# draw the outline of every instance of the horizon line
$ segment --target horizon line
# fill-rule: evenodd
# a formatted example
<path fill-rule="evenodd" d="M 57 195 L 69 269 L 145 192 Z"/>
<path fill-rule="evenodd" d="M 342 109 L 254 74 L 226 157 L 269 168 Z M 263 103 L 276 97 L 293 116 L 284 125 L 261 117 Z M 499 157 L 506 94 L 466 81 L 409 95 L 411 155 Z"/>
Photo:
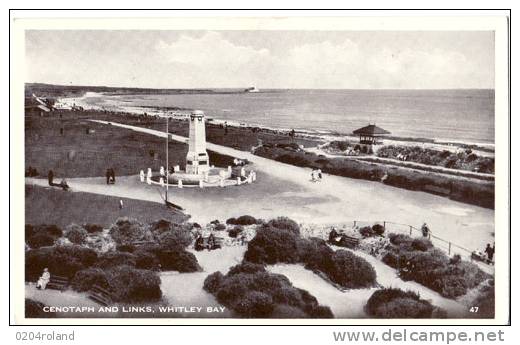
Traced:
<path fill-rule="evenodd" d="M 42 82 L 24 82 L 24 85 L 31 84 L 35 84 L 64 87 L 93 87 L 97 88 L 130 89 L 162 90 L 204 90 L 227 89 L 234 89 L 241 90 L 252 86 L 222 87 L 169 87 L 165 88 L 155 87 L 127 86 L 115 86 L 99 85 L 61 84 L 57 84 Z M 308 88 L 286 87 L 266 87 L 262 90 L 401 90 L 405 91 L 414 90 L 487 90 L 495 90 L 495 87 L 481 88 L 477 87 L 457 88 Z"/>

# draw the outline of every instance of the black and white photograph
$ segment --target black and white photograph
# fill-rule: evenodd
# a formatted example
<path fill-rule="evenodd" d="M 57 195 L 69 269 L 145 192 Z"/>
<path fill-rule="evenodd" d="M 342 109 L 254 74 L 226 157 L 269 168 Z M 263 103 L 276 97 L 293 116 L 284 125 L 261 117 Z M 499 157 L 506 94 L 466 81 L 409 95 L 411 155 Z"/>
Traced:
<path fill-rule="evenodd" d="M 179 319 L 212 323 L 233 322 L 291 323 L 348 321 L 365 323 L 458 322 L 470 324 L 507 322 L 509 305 L 508 141 L 507 78 L 506 16 L 457 22 L 455 17 L 412 23 L 406 27 L 396 18 L 385 18 L 387 25 L 379 26 L 378 21 L 337 17 L 331 20 L 301 17 L 296 20 L 269 18 L 162 19 L 160 23 L 111 26 L 110 18 L 99 22 L 20 21 L 18 75 L 13 76 L 24 93 L 14 117 L 23 121 L 19 147 L 24 171 L 16 171 L 21 208 L 13 243 L 18 256 L 19 323 L 30 324 L 69 319 L 96 324 L 106 319 L 122 324 L 134 318 L 154 324 Z"/>

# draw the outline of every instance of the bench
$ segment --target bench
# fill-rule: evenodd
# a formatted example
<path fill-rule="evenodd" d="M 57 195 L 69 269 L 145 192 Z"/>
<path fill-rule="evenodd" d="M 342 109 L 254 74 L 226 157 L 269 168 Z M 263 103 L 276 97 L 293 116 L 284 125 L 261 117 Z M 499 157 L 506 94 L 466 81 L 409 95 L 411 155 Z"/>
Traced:
<path fill-rule="evenodd" d="M 88 298 L 101 305 L 106 306 L 112 304 L 113 300 L 112 294 L 110 292 L 98 285 L 94 285 L 90 290 Z"/>
<path fill-rule="evenodd" d="M 51 275 L 50 279 L 46 287 L 46 289 L 50 289 L 62 291 L 66 289 L 68 289 L 67 288 L 69 284 L 69 279 L 65 277 L 55 275 Z"/>
<path fill-rule="evenodd" d="M 343 234 L 336 238 L 335 241 L 329 241 L 329 243 L 338 246 L 350 248 L 354 248 L 358 246 L 360 241 L 360 239 L 358 238 L 346 235 Z"/>

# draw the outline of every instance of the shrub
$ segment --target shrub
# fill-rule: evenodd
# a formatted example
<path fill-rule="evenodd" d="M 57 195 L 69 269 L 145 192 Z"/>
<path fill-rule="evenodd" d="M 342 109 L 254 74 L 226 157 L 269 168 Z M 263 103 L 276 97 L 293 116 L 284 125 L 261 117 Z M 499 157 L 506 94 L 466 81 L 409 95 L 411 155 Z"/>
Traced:
<path fill-rule="evenodd" d="M 248 215 L 244 215 L 239 217 L 233 222 L 235 223 L 230 223 L 228 224 L 239 225 L 251 225 L 256 224 L 257 221 L 255 217 Z M 228 219 L 228 221 L 234 219 L 230 218 L 232 219 Z"/>
<path fill-rule="evenodd" d="M 372 230 L 376 235 L 380 236 L 384 236 L 383 235 L 385 231 L 385 227 L 383 225 L 379 224 L 375 224 L 372 226 Z"/>
<path fill-rule="evenodd" d="M 371 237 L 375 235 L 375 233 L 370 226 L 366 226 L 359 229 L 359 233 L 365 238 Z"/>
<path fill-rule="evenodd" d="M 96 266 L 104 269 L 121 265 L 136 266 L 136 257 L 133 253 L 112 251 L 101 254 L 96 264 Z"/>
<path fill-rule="evenodd" d="M 372 317 L 383 318 L 431 318 L 435 309 L 428 301 L 420 299 L 419 295 L 413 292 L 392 288 L 388 288 L 374 292 L 367 302 L 365 309 L 368 315 Z"/>
<path fill-rule="evenodd" d="M 72 288 L 77 291 L 87 291 L 91 289 L 95 285 L 99 286 L 103 288 L 107 288 L 109 284 L 106 273 L 100 268 L 88 268 L 77 272 L 71 282 Z"/>
<path fill-rule="evenodd" d="M 178 249 L 174 250 L 162 249 L 157 254 L 162 270 L 165 271 L 171 270 L 176 271 L 183 273 L 188 272 L 196 272 L 202 270 L 198 263 L 196 257 L 191 253 L 183 249 Z"/>
<path fill-rule="evenodd" d="M 419 251 L 426 251 L 431 248 L 433 247 L 433 246 L 430 240 L 426 238 L 414 238 L 412 242 L 412 248 Z"/>
<path fill-rule="evenodd" d="M 162 233 L 159 237 L 159 242 L 163 248 L 172 250 L 185 248 L 191 244 L 193 240 L 193 238 L 190 231 L 184 229 L 180 227 L 176 227 L 171 230 Z"/>
<path fill-rule="evenodd" d="M 162 233 L 171 230 L 172 224 L 170 221 L 164 219 L 160 219 L 160 220 L 151 223 L 150 226 L 150 230 L 154 233 Z"/>
<path fill-rule="evenodd" d="M 287 217 L 278 217 L 278 218 L 270 220 L 267 224 L 267 225 L 278 229 L 287 230 L 294 233 L 298 235 L 300 234 L 300 228 L 298 224 L 294 221 Z"/>
<path fill-rule="evenodd" d="M 204 289 L 215 295 L 218 301 L 236 312 L 241 317 L 254 317 L 271 318 L 286 315 L 283 317 L 312 317 L 316 315 L 323 317 L 333 317 L 329 309 L 319 305 L 316 299 L 306 291 L 293 287 L 290 281 L 285 276 L 267 272 L 263 266 L 245 262 L 231 268 L 228 274 L 224 276 L 219 272 L 215 272 L 207 277 L 204 283 Z"/>
<path fill-rule="evenodd" d="M 26 252 L 25 271 L 25 277 L 26 281 L 36 281 L 42 273 L 44 268 L 48 268 L 51 275 L 57 275 L 64 276 L 71 279 L 78 271 L 93 266 L 97 259 L 97 253 L 90 249 L 74 245 L 67 246 L 58 246 L 50 248 L 43 248 L 30 250 Z"/>
<path fill-rule="evenodd" d="M 72 224 L 68 226 L 67 227 L 65 231 L 65 237 L 71 242 L 75 244 L 81 244 L 85 243 L 85 241 L 88 235 L 87 231 L 82 227 L 76 224 Z"/>
<path fill-rule="evenodd" d="M 224 224 L 219 224 L 221 223 L 217 224 L 216 223 L 215 230 L 217 231 L 221 231 L 226 229 L 226 225 Z"/>
<path fill-rule="evenodd" d="M 136 246 L 132 244 L 125 244 L 123 245 L 118 245 L 116 248 L 117 251 L 122 252 L 132 253 L 136 250 Z"/>
<path fill-rule="evenodd" d="M 142 240 L 149 236 L 147 229 L 140 223 L 136 219 L 123 218 L 119 218 L 113 226 L 110 229 L 109 233 L 115 242 L 120 245 L 123 244 L 131 244 L 136 241 Z"/>
<path fill-rule="evenodd" d="M 262 272 L 266 272 L 265 266 L 261 264 L 257 264 L 249 262 L 243 262 L 242 264 L 236 265 L 230 268 L 229 272 L 226 274 L 229 276 L 235 275 L 241 273 L 253 274 L 255 273 Z"/>
<path fill-rule="evenodd" d="M 204 290 L 210 293 L 215 293 L 220 287 L 224 278 L 223 274 L 219 271 L 217 271 L 207 276 L 207 277 L 204 282 L 203 287 Z"/>
<path fill-rule="evenodd" d="M 161 282 L 159 276 L 153 271 L 137 269 L 129 266 L 117 266 L 107 271 L 107 275 L 109 280 L 109 287 L 116 301 L 122 302 L 133 303 L 153 301 L 157 301 L 161 298 L 162 294 L 160 287 Z"/>
<path fill-rule="evenodd" d="M 27 243 L 31 248 L 35 249 L 43 247 L 50 246 L 54 245 L 56 238 L 50 234 L 45 232 L 37 232 L 27 239 Z"/>
<path fill-rule="evenodd" d="M 86 223 L 88 224 L 84 224 L 83 227 L 87 232 L 93 234 L 91 233 L 95 233 L 102 232 L 103 231 L 103 227 L 101 225 Z"/>
<path fill-rule="evenodd" d="M 236 226 L 233 228 L 228 230 L 228 235 L 233 238 L 237 238 L 239 234 L 243 232 L 243 228 L 240 226 Z"/>
<path fill-rule="evenodd" d="M 40 302 L 30 299 L 26 298 L 25 301 L 25 317 L 28 318 L 54 318 L 56 317 L 56 313 L 52 312 L 45 312 L 43 308 L 47 306 L 46 305 Z"/>
<path fill-rule="evenodd" d="M 48 225 L 44 224 L 36 226 L 33 226 L 28 223 L 25 227 L 25 238 L 27 243 L 30 247 L 35 249 L 46 246 L 52 246 L 59 237 L 63 236 L 63 232 L 60 228 L 55 225 Z"/>
<path fill-rule="evenodd" d="M 495 287 L 494 280 L 490 279 L 484 286 L 480 287 L 479 291 L 477 296 L 470 305 L 478 307 L 478 313 L 474 316 L 481 318 L 495 318 Z"/>
<path fill-rule="evenodd" d="M 244 260 L 259 263 L 274 264 L 279 262 L 294 263 L 299 262 L 298 248 L 299 236 L 293 232 L 266 226 L 263 228 L 258 230 L 256 236 L 249 242 L 247 251 L 244 256 Z"/>
<path fill-rule="evenodd" d="M 160 266 L 160 262 L 156 255 L 150 252 L 143 250 L 139 250 L 134 251 L 135 259 L 135 267 L 139 269 L 141 269 L 158 270 Z"/>
<path fill-rule="evenodd" d="M 355 255 L 348 251 L 342 250 L 337 250 L 331 258 L 332 265 L 329 267 L 325 266 L 321 267 L 323 272 L 333 281 L 346 288 L 360 288 L 371 287 L 376 284 L 376 273 L 373 267 L 365 260 Z"/>
<path fill-rule="evenodd" d="M 274 303 L 270 295 L 262 292 L 256 291 L 248 291 L 245 295 L 241 296 L 234 304 L 236 312 L 245 317 L 266 318 L 271 314 L 274 308 Z"/>
<path fill-rule="evenodd" d="M 392 233 L 388 235 L 391 244 L 397 245 L 404 244 L 402 243 L 406 244 L 411 243 L 413 240 L 410 236 L 402 234 L 401 234 Z"/>
<path fill-rule="evenodd" d="M 432 289 L 445 297 L 454 298 L 464 295 L 468 290 L 477 286 L 482 282 L 490 277 L 489 275 L 482 271 L 475 264 L 451 258 L 439 250 L 432 247 L 431 243 L 423 238 L 412 240 L 409 238 L 402 241 L 395 241 L 400 245 L 389 248 L 382 261 L 393 267 L 400 269 L 400 275 L 403 280 L 412 280 Z"/>
<path fill-rule="evenodd" d="M 238 224 L 236 222 L 236 218 L 230 218 L 226 220 L 226 224 L 231 225 L 229 224 L 234 225 Z"/>

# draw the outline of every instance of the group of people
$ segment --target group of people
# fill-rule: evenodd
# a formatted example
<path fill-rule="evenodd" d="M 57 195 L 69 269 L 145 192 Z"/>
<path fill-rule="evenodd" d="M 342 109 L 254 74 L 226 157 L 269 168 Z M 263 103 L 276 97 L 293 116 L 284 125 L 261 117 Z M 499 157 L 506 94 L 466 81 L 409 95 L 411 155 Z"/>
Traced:
<path fill-rule="evenodd" d="M 115 172 L 113 168 L 108 168 L 106 171 L 106 184 L 115 184 Z"/>
<path fill-rule="evenodd" d="M 318 182 L 322 180 L 322 173 L 321 169 L 313 169 L 311 173 L 311 181 L 314 182 Z"/>
<path fill-rule="evenodd" d="M 205 242 L 205 238 L 201 235 L 198 236 L 195 241 L 194 248 L 197 251 L 201 251 L 205 249 L 212 250 L 221 248 L 221 246 L 218 242 L 214 235 L 211 233 L 207 238 Z"/>

